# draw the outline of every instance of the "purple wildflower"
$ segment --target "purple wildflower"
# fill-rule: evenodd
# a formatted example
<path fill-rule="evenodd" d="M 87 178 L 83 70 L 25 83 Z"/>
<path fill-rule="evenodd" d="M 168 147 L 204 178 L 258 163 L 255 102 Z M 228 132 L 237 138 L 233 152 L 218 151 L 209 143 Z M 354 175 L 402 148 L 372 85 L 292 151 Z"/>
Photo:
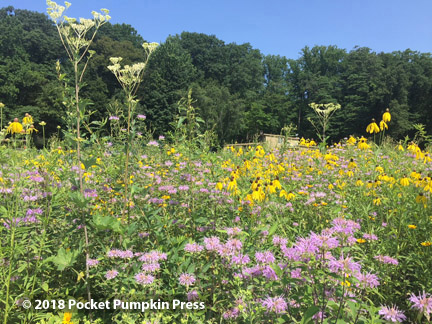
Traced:
<path fill-rule="evenodd" d="M 424 292 L 421 293 L 417 296 L 413 294 L 411 294 L 409 299 L 411 303 L 413 303 L 414 304 L 410 307 L 419 310 L 419 312 L 424 314 L 428 319 L 429 320 L 430 319 L 430 315 L 432 312 L 432 295 Z"/>
<path fill-rule="evenodd" d="M 180 284 L 183 285 L 189 286 L 194 284 L 196 280 L 195 276 L 192 274 L 184 273 L 180 275 L 179 280 Z"/>
<path fill-rule="evenodd" d="M 91 267 L 97 266 L 99 264 L 99 260 L 95 259 L 88 259 L 87 262 L 88 266 Z"/>
<path fill-rule="evenodd" d="M 186 252 L 195 253 L 201 252 L 204 248 L 204 247 L 196 243 L 189 243 L 187 244 L 186 244 L 184 249 Z"/>
<path fill-rule="evenodd" d="M 159 143 L 158 142 L 153 140 L 154 141 L 149 141 L 147 145 L 148 146 L 153 146 L 158 147 L 159 145 Z"/>
<path fill-rule="evenodd" d="M 160 268 L 160 264 L 158 263 L 144 263 L 141 268 L 144 272 L 155 272 L 159 270 Z"/>
<path fill-rule="evenodd" d="M 401 322 L 406 319 L 406 317 L 403 312 L 398 309 L 398 308 L 394 306 L 390 308 L 386 306 L 382 306 L 380 310 L 379 309 L 379 314 L 383 316 L 384 319 L 393 322 Z"/>
<path fill-rule="evenodd" d="M 363 274 L 359 272 L 360 273 L 355 274 L 356 279 L 359 280 L 359 286 L 362 288 L 374 288 L 378 286 L 379 284 L 379 279 L 375 274 L 369 273 Z"/>
<path fill-rule="evenodd" d="M 187 293 L 187 299 L 189 302 L 193 301 L 198 300 L 199 297 L 197 291 L 193 290 Z"/>
<path fill-rule="evenodd" d="M 220 241 L 218 237 L 213 237 L 215 236 L 208 238 L 207 237 L 205 238 L 204 239 L 205 248 L 209 251 L 214 251 L 218 250 L 221 244 L 220 245 Z"/>
<path fill-rule="evenodd" d="M 148 285 L 152 284 L 155 279 L 154 276 L 147 274 L 142 272 L 135 275 L 135 280 L 140 284 L 144 285 Z"/>
<path fill-rule="evenodd" d="M 114 270 L 109 270 L 105 275 L 106 279 L 111 280 L 109 279 L 113 279 L 118 275 L 118 271 Z"/>
<path fill-rule="evenodd" d="M 272 252 L 268 251 L 264 251 L 266 252 L 256 252 L 255 255 L 256 260 L 259 262 L 267 264 L 273 263 L 275 262 L 275 258 Z"/>
<path fill-rule="evenodd" d="M 277 297 L 269 297 L 262 301 L 262 305 L 266 308 L 268 312 L 274 312 L 277 314 L 284 313 L 286 310 L 288 306 L 286 302 L 281 295 Z"/>
<path fill-rule="evenodd" d="M 389 256 L 378 255 L 373 258 L 385 264 L 399 265 L 397 259 L 393 258 Z"/>

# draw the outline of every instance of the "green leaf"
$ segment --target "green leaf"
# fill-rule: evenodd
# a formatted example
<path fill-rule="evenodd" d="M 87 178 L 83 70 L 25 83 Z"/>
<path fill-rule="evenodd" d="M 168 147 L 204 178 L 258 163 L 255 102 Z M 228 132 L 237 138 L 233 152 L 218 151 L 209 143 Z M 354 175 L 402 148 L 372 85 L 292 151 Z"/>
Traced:
<path fill-rule="evenodd" d="M 76 262 L 77 257 L 80 252 L 79 250 L 67 251 L 66 251 L 63 247 L 58 250 L 57 256 L 49 258 L 51 262 L 53 262 L 56 266 L 57 264 L 57 269 L 62 272 L 65 268 L 70 267 Z"/>
<path fill-rule="evenodd" d="M 278 229 L 279 224 L 277 222 L 273 224 L 269 231 L 268 237 L 269 236 L 273 235 L 276 231 L 277 227 Z"/>
<path fill-rule="evenodd" d="M 311 323 L 311 320 L 314 315 L 319 311 L 319 307 L 312 305 L 314 306 L 309 307 L 306 311 L 300 323 L 303 324 Z"/>
<path fill-rule="evenodd" d="M 44 282 L 41 286 L 42 289 L 46 292 L 48 292 L 49 288 L 49 286 L 47 282 Z"/>

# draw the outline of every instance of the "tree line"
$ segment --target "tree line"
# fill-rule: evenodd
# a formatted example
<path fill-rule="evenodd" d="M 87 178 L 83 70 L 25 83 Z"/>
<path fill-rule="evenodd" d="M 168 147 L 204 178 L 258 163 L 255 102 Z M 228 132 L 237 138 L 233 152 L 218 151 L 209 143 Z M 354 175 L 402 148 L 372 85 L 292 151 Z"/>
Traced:
<path fill-rule="evenodd" d="M 277 55 L 264 55 L 249 44 L 226 43 L 215 36 L 198 33 L 184 32 L 178 35 L 170 36 L 159 46 L 150 59 L 137 97 L 140 101 L 137 112 L 146 115 L 149 125 L 156 136 L 172 130 L 171 125 L 178 113 L 178 101 L 191 90 L 197 111 L 203 120 L 202 130 L 215 130 L 221 143 L 249 140 L 260 132 L 278 134 L 285 125 L 293 124 L 301 137 L 314 138 L 316 134 L 308 119 L 315 117 L 309 103 L 339 103 L 342 108 L 335 113 L 328 130 L 328 135 L 334 140 L 353 135 L 364 135 L 366 126 L 372 118 L 379 119 L 387 107 L 393 115 L 388 134 L 396 139 L 414 133 L 413 124 L 422 123 L 428 133 L 432 133 L 432 54 L 408 50 L 389 53 L 377 53 L 366 47 L 356 47 L 349 51 L 333 46 L 303 47 L 297 60 Z M 4 105 L 3 120 L 11 120 L 30 112 L 36 121 L 45 121 L 48 134 L 56 132 L 66 113 L 61 95 L 63 85 L 58 81 L 55 62 L 60 61 L 64 73 L 71 70 L 55 27 L 45 14 L 9 7 L 0 10 L 0 100 Z M 101 28 L 92 46 L 95 53 L 88 66 L 82 95 L 92 101 L 93 118 L 101 119 L 121 109 L 124 97 L 114 75 L 107 69 L 110 57 L 122 57 L 125 65 L 143 61 L 144 53 L 141 45 L 145 39 L 129 24 L 107 24 Z"/>

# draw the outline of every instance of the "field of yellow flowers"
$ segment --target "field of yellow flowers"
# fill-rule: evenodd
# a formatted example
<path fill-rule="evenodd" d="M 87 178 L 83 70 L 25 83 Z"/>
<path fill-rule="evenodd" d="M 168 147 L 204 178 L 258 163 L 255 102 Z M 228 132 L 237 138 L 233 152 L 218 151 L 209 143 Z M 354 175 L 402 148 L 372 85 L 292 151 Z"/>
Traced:
<path fill-rule="evenodd" d="M 57 147 L 40 151 L 2 148 L 0 152 L 0 283 L 0 319 L 5 323 L 339 323 L 429 322 L 432 311 L 432 207 L 432 158 L 415 144 L 377 147 L 363 138 L 349 138 L 323 151 L 311 145 L 289 150 L 270 150 L 262 146 L 239 148 L 230 147 L 217 154 L 171 146 L 162 136 L 158 141 L 137 142 L 130 160 L 129 183 L 125 184 L 123 169 L 125 156 L 120 143 L 103 142 L 101 146 L 84 148 L 81 165 L 76 165 L 75 151 Z M 105 302 L 121 301 L 117 308 L 67 308 L 90 300 Z M 84 190 L 79 191 L 81 179 Z M 130 194 L 125 196 L 125 186 Z"/>

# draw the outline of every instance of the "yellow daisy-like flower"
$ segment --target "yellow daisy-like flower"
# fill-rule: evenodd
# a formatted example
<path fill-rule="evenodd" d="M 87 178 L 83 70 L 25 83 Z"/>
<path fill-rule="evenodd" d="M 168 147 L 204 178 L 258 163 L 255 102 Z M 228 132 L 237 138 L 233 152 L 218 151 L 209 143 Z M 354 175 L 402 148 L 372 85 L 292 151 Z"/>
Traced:
<path fill-rule="evenodd" d="M 409 226 L 408 224 L 408 228 L 411 229 L 415 229 L 418 227 L 415 225 L 410 224 Z"/>
<path fill-rule="evenodd" d="M 387 130 L 388 128 L 388 127 L 387 123 L 383 120 L 381 120 L 379 126 L 381 131 Z"/>
<path fill-rule="evenodd" d="M 391 120 L 391 115 L 389 111 L 389 108 L 387 108 L 385 113 L 383 114 L 382 118 L 385 123 L 390 122 Z"/>
<path fill-rule="evenodd" d="M 421 203 L 426 204 L 427 199 L 426 196 L 425 197 L 423 193 L 419 193 L 417 197 L 416 196 L 416 201 L 417 203 Z"/>
<path fill-rule="evenodd" d="M 363 186 L 364 184 L 361 179 L 358 179 L 356 182 L 356 186 Z"/>
<path fill-rule="evenodd" d="M 33 120 L 32 116 L 27 113 L 26 113 L 24 118 L 23 119 L 23 124 L 25 125 L 29 125 L 33 124 Z"/>
<path fill-rule="evenodd" d="M 425 247 L 430 246 L 432 245 L 432 242 L 428 241 L 427 241 L 420 243 L 420 244 Z"/>
<path fill-rule="evenodd" d="M 371 147 L 367 144 L 367 140 L 363 137 L 361 137 L 357 147 L 362 150 L 366 150 L 370 148 Z"/>
<path fill-rule="evenodd" d="M 29 134 L 33 134 L 31 133 L 35 132 L 37 133 L 38 131 L 35 127 L 34 129 L 34 125 L 32 125 L 27 129 L 26 133 Z"/>
<path fill-rule="evenodd" d="M 409 186 L 409 182 L 410 184 L 409 178 L 407 178 L 406 176 L 400 179 L 400 184 L 403 186 Z"/>
<path fill-rule="evenodd" d="M 68 312 L 65 312 L 64 315 L 63 319 L 62 324 L 72 324 L 71 320 L 72 316 L 72 313 Z"/>
<path fill-rule="evenodd" d="M 353 136 L 352 136 L 351 135 L 347 141 L 348 144 L 351 145 L 355 145 L 357 141 Z"/>
<path fill-rule="evenodd" d="M 379 133 L 380 131 L 380 130 L 375 120 L 376 119 L 372 119 L 372 122 L 367 126 L 366 131 L 366 132 L 371 134 L 375 133 Z"/>
<path fill-rule="evenodd" d="M 17 118 L 15 118 L 14 122 L 13 122 L 9 125 L 7 129 L 7 133 L 16 134 L 18 134 L 22 132 L 23 130 L 23 125 L 20 123 L 19 123 Z"/>

